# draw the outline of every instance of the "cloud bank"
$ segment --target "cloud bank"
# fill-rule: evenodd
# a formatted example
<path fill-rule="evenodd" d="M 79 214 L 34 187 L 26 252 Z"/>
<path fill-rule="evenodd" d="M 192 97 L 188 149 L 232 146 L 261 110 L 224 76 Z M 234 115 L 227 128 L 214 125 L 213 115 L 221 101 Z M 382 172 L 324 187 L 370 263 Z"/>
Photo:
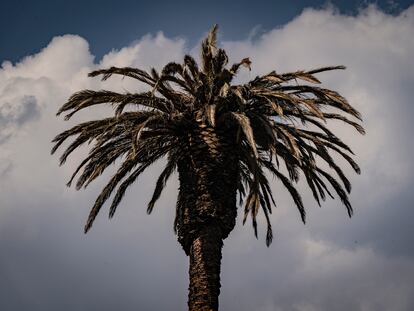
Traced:
<path fill-rule="evenodd" d="M 371 5 L 356 16 L 341 15 L 332 8 L 321 10 L 308 9 L 284 26 L 242 41 L 222 42 L 233 62 L 249 56 L 252 61 L 252 71 L 241 73 L 240 82 L 272 70 L 280 72 L 328 65 L 345 64 L 348 70 L 319 75 L 325 86 L 338 90 L 363 114 L 367 135 L 362 138 L 350 128 L 337 124 L 332 126 L 353 149 L 362 168 L 362 176 L 354 176 L 349 169 L 353 190 L 351 199 L 357 213 L 350 221 L 339 201 L 327 201 L 320 210 L 311 200 L 311 194 L 304 190 L 309 222 L 303 227 L 287 193 L 278 191 L 278 183 L 273 186 L 279 205 L 272 218 L 276 237 L 270 249 L 254 239 L 251 228 L 240 223 L 225 244 L 223 261 L 221 305 L 223 310 L 289 310 L 302 311 L 325 310 L 414 310 L 414 249 L 412 239 L 414 165 L 411 159 L 414 109 L 411 96 L 414 83 L 414 40 L 414 6 L 396 16 L 387 15 Z M 187 285 L 187 259 L 175 239 L 172 229 L 177 180 L 168 186 L 153 215 L 146 216 L 145 209 L 159 166 L 155 166 L 142 177 L 126 196 L 115 217 L 110 223 L 102 212 L 90 234 L 83 236 L 82 227 L 93 201 L 109 174 L 85 191 L 79 192 L 65 187 L 65 182 L 83 154 L 77 153 L 63 168 L 58 168 L 56 157 L 50 157 L 50 141 L 55 134 L 81 120 L 103 117 L 111 109 L 91 109 L 67 123 L 54 116 L 58 108 L 73 92 L 86 88 L 140 91 L 143 87 L 128 79 L 112 79 L 104 83 L 87 77 L 88 71 L 109 66 L 160 67 L 169 61 L 179 61 L 186 52 L 198 53 L 198 47 L 190 49 L 184 39 L 168 38 L 160 33 L 146 36 L 126 47 L 110 52 L 96 62 L 85 40 L 75 34 L 56 37 L 38 54 L 26 57 L 16 64 L 4 61 L 0 70 L 0 250 L 0 310 L 114 310 L 184 310 L 186 305 Z"/>

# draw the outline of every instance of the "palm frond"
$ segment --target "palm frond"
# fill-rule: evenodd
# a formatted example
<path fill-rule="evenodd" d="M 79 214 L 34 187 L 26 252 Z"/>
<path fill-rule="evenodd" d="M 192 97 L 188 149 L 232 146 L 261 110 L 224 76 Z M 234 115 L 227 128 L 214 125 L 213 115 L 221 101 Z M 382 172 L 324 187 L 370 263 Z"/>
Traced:
<path fill-rule="evenodd" d="M 148 202 L 147 213 L 149 214 L 151 213 L 157 200 L 158 200 L 168 180 L 175 170 L 177 165 L 177 157 L 172 155 L 169 159 L 167 164 L 157 180 L 155 189 L 152 197 L 149 203 Z"/>
<path fill-rule="evenodd" d="M 107 104 L 115 108 L 112 117 L 80 123 L 56 136 L 53 140 L 52 154 L 56 152 L 66 141 L 72 139 L 60 155 L 60 165 L 64 164 L 71 154 L 85 144 L 91 145 L 88 154 L 75 169 L 69 181 L 68 186 L 76 179 L 76 189 L 87 186 L 119 160 L 120 166 L 96 199 L 85 227 L 85 232 L 89 230 L 101 208 L 112 194 L 116 193 L 109 210 L 109 216 L 112 217 L 130 185 L 154 162 L 163 157 L 167 157 L 167 163 L 157 180 L 147 211 L 151 212 L 169 178 L 177 168 L 180 177 L 184 173 L 191 177 L 191 184 L 181 185 L 174 224 L 180 241 L 186 236 L 191 238 L 197 226 L 192 228 L 189 224 L 206 221 L 206 215 L 198 214 L 196 193 L 201 197 L 212 197 L 216 190 L 215 181 L 238 180 L 228 189 L 220 189 L 220 193 L 229 191 L 228 198 L 234 198 L 239 194 L 240 205 L 244 201 L 244 223 L 251 215 L 254 234 L 258 233 L 258 215 L 261 208 L 267 225 L 266 244 L 270 245 L 273 235 L 270 217 L 275 202 L 270 183 L 265 171 L 276 177 L 291 196 L 304 223 L 306 214 L 301 195 L 294 185 L 303 177 L 319 206 L 328 196 L 333 198 L 330 188 L 334 189 L 351 217 L 353 210 L 347 194 L 351 191 L 351 184 L 336 160 L 336 156 L 342 157 L 359 174 L 361 169 L 353 159 L 351 147 L 336 135 L 330 123 L 339 121 L 351 126 L 361 134 L 366 133 L 360 123 L 362 119 L 360 113 L 339 93 L 322 87 L 318 74 L 323 72 L 346 69 L 343 65 L 281 73 L 273 70 L 244 84 L 233 84 L 232 80 L 243 66 L 251 71 L 252 61 L 247 57 L 229 67 L 227 52 L 218 46 L 217 37 L 218 26 L 214 25 L 201 45 L 201 62 L 200 67 L 192 56 L 185 55 L 182 63 L 174 62 L 167 63 L 159 73 L 155 68 L 148 71 L 130 67 L 101 69 L 90 72 L 89 77 L 100 76 L 104 81 L 114 75 L 132 78 L 148 86 L 148 91 L 139 93 L 120 93 L 103 90 L 84 90 L 74 93 L 58 111 L 57 115 L 65 113 L 65 121 L 80 111 L 93 106 Z M 234 224 L 234 220 L 223 219 L 225 213 L 212 210 L 219 204 L 210 204 L 212 218 L 220 225 L 225 238 Z M 186 162 L 182 170 L 177 164 Z M 327 169 L 321 169 L 320 164 L 326 165 Z"/>
<path fill-rule="evenodd" d="M 102 80 L 104 81 L 106 80 L 114 74 L 119 75 L 130 77 L 138 80 L 142 82 L 151 86 L 153 86 L 155 82 L 155 81 L 146 71 L 136 68 L 126 67 L 120 68 L 116 67 L 112 67 L 108 69 L 102 69 L 91 72 L 87 75 L 90 77 L 94 77 L 100 75 L 102 75 Z"/>

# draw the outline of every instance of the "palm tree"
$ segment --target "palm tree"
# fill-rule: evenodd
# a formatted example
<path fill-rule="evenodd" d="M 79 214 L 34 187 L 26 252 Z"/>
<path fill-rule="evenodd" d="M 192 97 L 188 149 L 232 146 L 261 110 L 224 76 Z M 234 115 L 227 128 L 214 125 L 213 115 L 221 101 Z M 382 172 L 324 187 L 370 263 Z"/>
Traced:
<path fill-rule="evenodd" d="M 350 183 L 332 156 L 332 151 L 346 160 L 358 174 L 360 169 L 350 156 L 351 149 L 326 127 L 326 121 L 333 119 L 342 121 L 352 126 L 360 133 L 364 133 L 363 128 L 343 114 L 362 120 L 360 114 L 337 92 L 312 85 L 321 83 L 313 74 L 346 67 L 340 66 L 281 74 L 273 71 L 242 85 L 230 84 L 242 66 L 250 69 L 251 61 L 247 58 L 226 68 L 228 60 L 225 50 L 216 47 L 217 26 L 213 26 L 201 47 L 201 69 L 190 55 L 186 55 L 182 64 L 170 62 L 159 73 L 153 68 L 150 73 L 136 68 L 112 68 L 90 72 L 89 77 L 102 76 L 103 81 L 114 75 L 128 76 L 150 86 L 147 92 L 122 94 L 109 91 L 83 90 L 72 95 L 60 109 L 58 115 L 66 111 L 66 120 L 82 109 L 100 104 L 111 104 L 115 110 L 114 116 L 82 123 L 56 136 L 52 154 L 68 138 L 75 137 L 59 159 L 62 165 L 72 152 L 84 143 L 93 143 L 88 155 L 80 164 L 68 182 L 69 187 L 77 175 L 76 189 L 87 186 L 119 158 L 123 162 L 101 192 L 91 210 L 85 228 L 85 233 L 89 230 L 104 203 L 115 193 L 109 209 L 109 218 L 113 216 L 126 191 L 142 172 L 158 159 L 166 157 L 166 164 L 156 183 L 155 190 L 146 210 L 150 214 L 169 177 L 177 170 L 179 179 L 179 189 L 174 226 L 179 242 L 190 259 L 189 310 L 218 310 L 218 298 L 220 290 L 220 266 L 223 241 L 235 226 L 238 193 L 241 205 L 244 201 L 244 223 L 249 215 L 257 238 L 257 216 L 260 208 L 267 223 L 266 245 L 270 245 L 273 236 L 269 216 L 275 203 L 266 171 L 278 179 L 291 195 L 303 222 L 305 222 L 305 211 L 301 197 L 294 185 L 302 174 L 318 204 L 328 195 L 333 198 L 331 187 L 345 206 L 350 217 L 353 211 L 347 195 L 351 189 Z M 335 172 L 340 182 L 331 174 Z M 308 82 L 299 85 L 298 80 Z M 321 166 L 329 166 L 329 171 Z"/>

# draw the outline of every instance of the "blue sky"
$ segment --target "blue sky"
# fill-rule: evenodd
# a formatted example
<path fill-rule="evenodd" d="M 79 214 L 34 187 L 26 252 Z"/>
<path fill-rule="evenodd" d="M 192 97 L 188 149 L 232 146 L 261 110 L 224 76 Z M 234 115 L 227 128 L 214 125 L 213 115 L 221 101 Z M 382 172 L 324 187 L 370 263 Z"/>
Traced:
<path fill-rule="evenodd" d="M 97 1 L 93 0 L 88 1 L 74 0 L 70 1 L 60 0 L 17 1 L 3 0 L 0 15 L 0 60 L 18 61 L 21 57 L 37 52 L 46 45 L 53 36 L 65 34 L 77 34 L 87 39 L 94 55 L 99 58 L 114 48 L 119 48 L 126 45 L 148 33 L 152 33 L 161 30 L 169 37 L 184 36 L 192 44 L 216 22 L 222 27 L 222 38 L 229 40 L 245 39 L 256 26 L 258 31 L 265 31 L 283 25 L 300 13 L 306 7 L 322 8 L 331 3 L 343 13 L 354 14 L 361 8 L 370 3 L 375 3 L 382 9 L 395 14 L 406 8 L 413 2 L 409 0 L 397 1 L 382 0 L 374 1 L 358 0 L 320 1 L 313 0 L 269 1 L 258 0 L 222 1 L 217 0 L 201 1 L 140 1 L 126 0 L 122 1 L 106 0 Z"/>
<path fill-rule="evenodd" d="M 244 81 L 273 70 L 280 73 L 329 65 L 346 65 L 348 70 L 319 74 L 323 86 L 339 91 L 362 113 L 367 135 L 360 136 L 351 128 L 334 123 L 329 125 L 355 152 L 363 174 L 357 175 L 343 163 L 353 187 L 350 198 L 356 213 L 350 220 L 339 200 L 327 200 L 320 209 L 303 183 L 299 183 L 307 210 L 307 225 L 302 224 L 290 196 L 274 180 L 271 185 L 279 205 L 271 217 L 275 238 L 270 248 L 266 248 L 264 240 L 264 218 L 259 216 L 259 239 L 255 240 L 251 226 L 242 226 L 240 216 L 235 229 L 224 243 L 220 304 L 223 310 L 256 311 L 414 311 L 414 208 L 414 172 L 412 135 L 414 131 L 412 89 L 414 82 L 414 6 L 412 1 L 378 1 L 376 6 L 363 1 L 333 1 L 330 6 L 318 1 L 292 1 L 269 5 L 277 1 L 243 1 L 221 4 L 217 1 L 189 2 L 87 1 L 3 1 L 0 16 L 0 310 L 68 310 L 182 310 L 186 308 L 188 281 L 188 260 L 178 243 L 172 229 L 178 183 L 176 175 L 169 183 L 152 215 L 148 216 L 145 211 L 162 163 L 156 164 L 141 177 L 126 195 L 111 222 L 106 217 L 106 205 L 87 236 L 82 230 L 91 205 L 113 171 L 106 173 L 87 189 L 79 192 L 65 186 L 70 174 L 85 154 L 86 148 L 74 154 L 62 168 L 58 166 L 58 156 L 50 156 L 51 140 L 56 134 L 80 121 L 101 118 L 114 112 L 109 108 L 91 109 L 67 122 L 55 116 L 57 110 L 74 92 L 85 89 L 139 92 L 143 87 L 129 79 L 112 78 L 104 82 L 86 76 L 91 70 L 113 66 L 160 67 L 171 61 L 181 62 L 185 54 L 198 55 L 200 41 L 214 22 L 219 24 L 219 45 L 227 50 L 231 63 L 250 56 L 253 71 L 242 71 L 238 81 Z"/>

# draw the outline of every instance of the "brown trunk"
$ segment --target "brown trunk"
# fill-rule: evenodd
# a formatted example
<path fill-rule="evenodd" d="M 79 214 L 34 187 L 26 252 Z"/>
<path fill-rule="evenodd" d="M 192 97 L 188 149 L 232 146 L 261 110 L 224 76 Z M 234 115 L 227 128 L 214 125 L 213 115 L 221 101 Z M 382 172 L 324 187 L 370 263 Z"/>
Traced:
<path fill-rule="evenodd" d="M 237 214 L 236 197 L 238 174 L 237 157 L 234 151 L 234 146 L 227 142 L 234 141 L 235 132 L 216 133 L 214 129 L 204 124 L 200 124 L 200 128 L 192 133 L 184 143 L 188 148 L 183 150 L 183 158 L 178 164 L 179 181 L 180 185 L 177 204 L 176 217 L 174 227 L 177 233 L 179 242 L 190 259 L 189 275 L 190 279 L 188 305 L 190 311 L 209 311 L 218 310 L 218 298 L 220 291 L 220 274 L 221 252 L 223 241 L 227 237 L 234 227 Z"/>
<path fill-rule="evenodd" d="M 190 251 L 190 262 L 189 273 L 190 279 L 188 305 L 190 311 L 214 311 L 218 310 L 218 299 L 220 291 L 220 277 L 221 251 L 223 243 L 219 226 L 215 225 L 206 225 L 203 229 L 198 232 L 198 237 L 193 240 Z"/>

